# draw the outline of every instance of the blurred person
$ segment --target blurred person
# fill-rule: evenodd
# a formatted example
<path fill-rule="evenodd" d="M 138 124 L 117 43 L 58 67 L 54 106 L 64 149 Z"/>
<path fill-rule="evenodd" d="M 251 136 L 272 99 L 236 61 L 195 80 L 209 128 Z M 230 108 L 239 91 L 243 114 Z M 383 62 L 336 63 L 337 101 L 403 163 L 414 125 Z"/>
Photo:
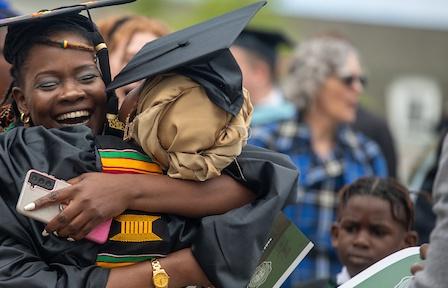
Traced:
<path fill-rule="evenodd" d="M 291 64 L 290 71 L 285 80 L 285 95 L 295 103 L 297 118 L 251 128 L 250 143 L 278 151 L 289 155 L 300 171 L 299 186 L 296 197 L 296 204 L 287 207 L 285 212 L 293 221 L 314 243 L 315 247 L 292 274 L 290 279 L 292 285 L 301 281 L 334 276 L 341 268 L 334 249 L 332 248 L 330 232 L 337 206 L 337 193 L 344 185 L 349 184 L 363 176 L 387 176 L 387 167 L 379 146 L 360 133 L 354 132 L 349 125 L 355 121 L 359 97 L 364 88 L 365 78 L 361 67 L 357 50 L 345 39 L 329 35 L 315 37 L 301 43 L 296 49 Z"/>
<path fill-rule="evenodd" d="M 448 189 L 447 177 L 448 173 L 448 137 L 444 136 L 443 147 L 435 181 L 433 190 L 434 204 L 433 210 L 437 218 L 435 227 L 430 236 L 430 242 L 429 247 L 424 247 L 421 252 L 425 259 L 423 269 L 420 267 L 409 287 L 410 288 L 445 288 L 448 282 L 448 274 L 445 273 L 448 262 Z"/>
<path fill-rule="evenodd" d="M 359 131 L 374 141 L 378 144 L 385 158 L 387 165 L 389 177 L 397 178 L 397 156 L 396 149 L 393 137 L 391 132 L 387 123 L 384 119 L 368 110 L 364 106 L 359 106 L 357 113 L 356 120 L 353 125 L 353 128 L 357 131 Z"/>
<path fill-rule="evenodd" d="M 11 106 L 5 98 L 8 89 L 12 81 L 12 78 L 10 74 L 10 70 L 11 66 L 5 59 L 3 55 L 4 41 L 5 41 L 6 33 L 7 32 L 5 27 L 0 27 L 0 102 L 2 106 L 0 108 L 0 132 L 2 132 L 4 127 L 7 127 L 14 119 Z M 7 0 L 0 0 L 0 19 L 12 17 L 17 15 L 16 11 L 13 10 Z"/>
<path fill-rule="evenodd" d="M 0 61 L 0 98 L 2 103 L 3 98 L 12 80 L 12 78 L 9 71 L 11 66 L 4 58 L 3 54 L 1 52 Z M 4 0 L 0 0 L 0 19 L 8 18 L 10 17 L 17 16 L 17 14 L 11 7 L 8 1 Z M 4 28 L 0 28 L 0 51 L 2 52 L 3 50 L 6 33 L 6 28 L 2 27 Z"/>
<path fill-rule="evenodd" d="M 416 219 L 415 228 L 419 234 L 420 243 L 428 243 L 431 231 L 434 229 L 436 221 L 436 216 L 433 210 L 433 196 L 434 184 L 440 161 L 444 140 L 448 131 L 448 120 L 446 116 L 442 116 L 438 124 L 435 128 L 435 133 L 437 136 L 431 145 L 426 149 L 425 153 L 417 163 L 410 178 L 409 184 L 413 191 L 416 191 L 415 199 L 416 215 Z"/>
<path fill-rule="evenodd" d="M 292 42 L 285 35 L 278 31 L 269 31 L 250 29 L 245 29 L 239 36 L 231 47 L 231 51 L 240 66 L 243 76 L 243 86 L 249 91 L 252 102 L 254 106 L 254 112 L 252 121 L 252 125 L 264 124 L 280 120 L 289 119 L 294 115 L 295 111 L 294 107 L 290 102 L 285 100 L 284 93 L 277 84 L 277 66 L 278 50 L 281 45 L 292 46 Z"/>
<path fill-rule="evenodd" d="M 122 17 L 112 17 L 98 21 L 98 27 L 107 45 L 109 50 L 110 66 L 112 79 L 116 76 L 129 61 L 146 43 L 168 34 L 171 32 L 167 25 L 160 20 L 137 15 L 130 15 Z M 126 94 L 138 85 L 139 81 L 120 88 L 115 91 L 118 99 L 120 107 Z"/>

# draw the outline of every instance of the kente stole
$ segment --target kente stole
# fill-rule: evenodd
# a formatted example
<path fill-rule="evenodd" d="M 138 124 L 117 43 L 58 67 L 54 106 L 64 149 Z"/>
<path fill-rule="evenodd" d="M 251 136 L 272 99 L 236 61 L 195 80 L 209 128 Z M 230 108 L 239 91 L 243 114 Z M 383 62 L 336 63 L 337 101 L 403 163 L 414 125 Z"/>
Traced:
<path fill-rule="evenodd" d="M 150 260 L 156 257 L 161 257 L 168 254 L 169 245 L 167 243 L 168 233 L 166 224 L 163 220 L 161 215 L 145 213 L 140 211 L 134 211 L 128 210 L 113 219 L 107 242 L 101 245 L 96 261 L 96 265 L 107 268 L 112 268 L 126 266 L 138 262 Z M 137 149 L 105 149 L 101 147 L 98 149 L 102 165 L 102 170 L 104 173 L 117 174 L 162 174 L 162 168 L 149 157 Z"/>

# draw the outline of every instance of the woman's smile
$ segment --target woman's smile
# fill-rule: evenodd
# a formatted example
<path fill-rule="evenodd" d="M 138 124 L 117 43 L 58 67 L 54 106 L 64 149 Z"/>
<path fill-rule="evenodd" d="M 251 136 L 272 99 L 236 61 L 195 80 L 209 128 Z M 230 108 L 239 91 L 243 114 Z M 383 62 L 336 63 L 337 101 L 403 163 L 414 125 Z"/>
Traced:
<path fill-rule="evenodd" d="M 70 126 L 83 124 L 87 124 L 90 119 L 91 113 L 87 110 L 79 110 L 77 111 L 69 112 L 61 114 L 55 118 L 57 119 L 57 120 L 61 126 Z"/>

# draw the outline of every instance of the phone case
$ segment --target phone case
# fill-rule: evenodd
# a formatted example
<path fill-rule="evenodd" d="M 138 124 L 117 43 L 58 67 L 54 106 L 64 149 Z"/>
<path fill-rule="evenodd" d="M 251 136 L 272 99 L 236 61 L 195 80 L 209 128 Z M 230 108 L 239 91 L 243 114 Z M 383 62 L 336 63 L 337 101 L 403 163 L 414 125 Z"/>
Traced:
<path fill-rule="evenodd" d="M 66 182 L 55 178 L 45 173 L 35 170 L 29 170 L 26 175 L 21 191 L 16 207 L 16 210 L 20 213 L 26 216 L 42 222 L 47 223 L 57 215 L 60 211 L 60 205 L 51 205 L 38 210 L 28 211 L 24 210 L 24 207 L 28 204 L 49 193 L 56 190 L 67 187 L 71 185 Z"/>
<path fill-rule="evenodd" d="M 31 211 L 27 211 L 23 208 L 28 204 L 40 198 L 53 191 L 61 189 L 70 186 L 70 184 L 45 173 L 32 169 L 27 172 L 16 207 L 16 210 L 20 213 L 28 217 L 44 223 L 47 223 L 60 213 L 61 209 L 60 204 L 48 206 L 40 209 Z M 109 219 L 93 229 L 85 238 L 91 241 L 101 244 L 107 241 L 112 219 Z"/>
<path fill-rule="evenodd" d="M 85 238 L 91 241 L 101 244 L 105 243 L 108 239 L 108 237 L 112 221 L 112 219 L 109 219 L 95 227 L 89 234 L 87 234 Z"/>

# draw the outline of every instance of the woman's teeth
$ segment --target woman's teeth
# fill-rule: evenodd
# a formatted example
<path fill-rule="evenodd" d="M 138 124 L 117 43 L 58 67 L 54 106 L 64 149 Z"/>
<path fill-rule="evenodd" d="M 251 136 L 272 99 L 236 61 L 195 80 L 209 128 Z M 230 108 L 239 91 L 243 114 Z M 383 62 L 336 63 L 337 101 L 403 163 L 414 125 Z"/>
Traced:
<path fill-rule="evenodd" d="M 80 111 L 76 111 L 63 114 L 58 116 L 57 119 L 58 121 L 62 121 L 67 119 L 71 119 L 83 117 L 89 117 L 90 115 L 90 113 L 88 111 L 84 110 Z"/>
<path fill-rule="evenodd" d="M 56 118 L 59 123 L 64 126 L 69 126 L 83 124 L 87 124 L 90 118 L 90 112 L 85 110 L 80 110 L 82 111 L 77 111 L 65 113 L 60 115 Z"/>

